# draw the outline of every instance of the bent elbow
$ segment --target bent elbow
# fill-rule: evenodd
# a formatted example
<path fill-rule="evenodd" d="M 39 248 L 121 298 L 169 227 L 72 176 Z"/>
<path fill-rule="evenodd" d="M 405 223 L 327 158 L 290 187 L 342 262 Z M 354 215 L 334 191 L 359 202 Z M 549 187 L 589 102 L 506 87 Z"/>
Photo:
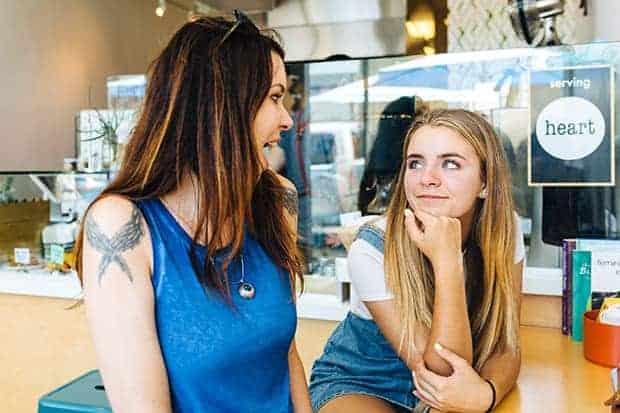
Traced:
<path fill-rule="evenodd" d="M 438 357 L 437 353 L 431 350 L 426 350 L 424 353 L 423 358 L 426 368 L 436 374 L 446 377 L 450 376 L 453 372 L 453 369 L 451 365 L 439 356 Z"/>

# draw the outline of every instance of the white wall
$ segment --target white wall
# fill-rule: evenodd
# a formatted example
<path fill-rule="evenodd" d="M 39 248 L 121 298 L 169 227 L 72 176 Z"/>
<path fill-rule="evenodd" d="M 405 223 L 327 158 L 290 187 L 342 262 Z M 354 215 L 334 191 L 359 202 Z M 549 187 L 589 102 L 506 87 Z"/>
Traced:
<path fill-rule="evenodd" d="M 169 5 L 166 15 L 160 19 L 154 15 L 154 0 L 0 0 L 0 170 L 56 170 L 62 167 L 63 157 L 74 157 L 74 115 L 78 110 L 93 107 L 104 107 L 106 103 L 105 79 L 109 75 L 129 73 L 144 73 L 148 64 L 176 28 L 185 21 L 186 13 Z"/>
<path fill-rule="evenodd" d="M 74 114 L 79 110 L 94 106 L 103 107 L 106 99 L 105 78 L 110 75 L 128 73 L 143 73 L 150 61 L 165 43 L 169 36 L 185 20 L 186 14 L 170 4 L 164 19 L 157 18 L 154 14 L 155 0 L 0 0 L 0 170 L 41 170 L 62 168 L 62 158 L 74 156 Z M 461 0 L 448 0 L 452 10 L 449 17 L 451 36 L 448 47 L 452 51 L 505 47 L 524 46 L 513 35 L 505 13 L 505 1 L 493 0 L 472 0 L 471 6 L 463 8 Z M 565 31 L 562 37 L 568 43 L 596 40 L 620 40 L 620 25 L 617 20 L 620 15 L 620 0 L 589 0 L 591 18 L 577 17 L 579 0 L 567 0 L 567 14 L 561 17 L 560 26 Z M 482 24 L 483 16 L 493 16 L 488 24 Z M 455 35 L 459 27 L 463 29 L 459 38 Z"/>
<path fill-rule="evenodd" d="M 589 4 L 594 21 L 594 30 L 593 37 L 594 41 L 620 41 L 620 1 L 616 0 L 589 0 Z"/>
<path fill-rule="evenodd" d="M 448 51 L 453 52 L 522 47 L 527 47 L 527 43 L 517 37 L 510 23 L 507 0 L 448 0 Z M 565 0 L 564 13 L 557 18 L 557 26 L 558 34 L 562 42 L 566 44 L 574 44 L 591 42 L 594 20 L 591 15 L 583 17 L 583 9 L 579 8 L 580 0 Z M 614 3 L 618 6 L 619 0 L 598 0 L 599 3 Z"/>

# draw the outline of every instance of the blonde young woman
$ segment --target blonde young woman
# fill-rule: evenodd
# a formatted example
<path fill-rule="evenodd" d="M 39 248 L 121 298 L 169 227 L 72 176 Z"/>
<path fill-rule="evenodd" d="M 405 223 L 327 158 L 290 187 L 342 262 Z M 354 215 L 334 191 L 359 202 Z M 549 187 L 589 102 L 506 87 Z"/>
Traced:
<path fill-rule="evenodd" d="M 349 269 L 353 287 L 359 298 L 352 300 L 350 313 L 334 332 L 313 368 L 310 386 L 313 409 L 322 413 L 371 412 L 419 411 L 484 412 L 492 410 L 514 386 L 520 369 L 518 320 L 524 248 L 513 205 L 509 172 L 500 140 L 487 121 L 477 114 L 463 110 L 438 110 L 430 112 L 412 126 L 404 143 L 404 158 L 387 215 L 361 228 L 349 251 Z"/>

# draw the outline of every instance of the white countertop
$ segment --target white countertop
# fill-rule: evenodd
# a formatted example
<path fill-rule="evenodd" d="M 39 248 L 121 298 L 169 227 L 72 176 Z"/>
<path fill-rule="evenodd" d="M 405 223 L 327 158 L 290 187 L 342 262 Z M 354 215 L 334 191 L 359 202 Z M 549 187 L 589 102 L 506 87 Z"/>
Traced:
<path fill-rule="evenodd" d="M 75 272 L 66 274 L 54 273 L 41 269 L 23 271 L 9 270 L 5 268 L 0 268 L 0 293 L 18 294 L 60 298 L 75 300 L 80 298 L 82 293 L 81 285 Z M 303 293 L 299 299 L 297 305 L 298 317 L 303 318 L 333 320 L 339 320 L 343 319 L 349 308 L 348 302 L 343 302 L 337 294 Z M 562 295 L 561 269 L 533 268 L 526 268 L 523 281 L 523 293 L 528 294 L 551 295 Z M 346 277 L 337 277 L 341 281 L 346 281 Z"/>
<path fill-rule="evenodd" d="M 73 272 L 65 274 L 55 273 L 42 269 L 24 271 L 10 270 L 3 268 L 0 271 L 0 293 L 5 293 L 40 296 L 71 299 L 78 299 L 81 295 L 81 286 L 77 274 Z"/>

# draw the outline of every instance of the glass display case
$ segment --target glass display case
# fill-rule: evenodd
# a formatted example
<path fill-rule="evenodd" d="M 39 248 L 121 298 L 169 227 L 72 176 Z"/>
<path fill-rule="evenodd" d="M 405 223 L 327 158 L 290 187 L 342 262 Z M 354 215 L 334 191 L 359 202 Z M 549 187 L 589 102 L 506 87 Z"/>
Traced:
<path fill-rule="evenodd" d="M 560 295 L 562 288 L 559 239 L 571 237 L 617 238 L 620 192 L 616 190 L 617 158 L 615 153 L 617 114 L 616 73 L 620 63 L 620 43 L 597 43 L 581 45 L 498 50 L 423 56 L 408 56 L 317 62 L 297 62 L 287 64 L 289 90 L 285 100 L 294 122 L 292 129 L 282 133 L 281 144 L 286 161 L 280 172 L 294 182 L 299 195 L 299 238 L 306 260 L 306 292 L 299 302 L 304 309 L 299 315 L 338 319 L 346 312 L 346 302 L 349 292 L 345 245 L 351 240 L 350 225 L 361 217 L 383 214 L 389 201 L 393 180 L 400 165 L 403 140 L 407 130 L 418 115 L 431 108 L 465 108 L 483 113 L 501 136 L 511 169 L 513 193 L 527 252 L 523 289 L 527 293 Z M 540 112 L 540 96 L 551 96 L 563 87 L 573 95 L 609 96 L 605 126 L 611 145 L 611 177 L 607 183 L 587 186 L 569 185 L 533 185 L 528 169 L 532 132 L 531 118 Z M 0 213 L 0 271 L 25 276 L 35 272 L 22 265 L 20 271 L 6 270 L 15 259 L 15 248 L 29 248 L 36 265 L 43 266 L 63 248 L 65 252 L 74 240 L 69 234 L 89 202 L 99 193 L 109 179 L 108 173 L 19 172 L 0 174 L 0 206 L 32 217 L 23 232 L 1 220 L 9 213 Z M 611 74 L 607 82 L 592 86 L 577 75 L 581 69 L 605 67 Z M 562 161 L 547 164 L 547 175 L 562 175 L 567 171 Z M 570 118 L 583 113 L 567 111 L 564 115 L 565 125 L 571 126 Z M 582 172 L 578 163 L 572 163 L 576 176 Z"/>
<path fill-rule="evenodd" d="M 75 259 L 72 252 L 79 226 L 79 221 L 89 204 L 103 189 L 108 182 L 110 177 L 108 172 L 91 173 L 69 172 L 31 172 L 0 172 L 0 291 L 72 298 L 80 293 L 80 287 L 74 272 Z"/>
<path fill-rule="evenodd" d="M 480 112 L 488 118 L 502 138 L 512 174 L 512 189 L 527 249 L 524 290 L 542 294 L 561 294 L 560 248 L 558 240 L 571 237 L 617 238 L 617 219 L 620 209 L 620 193 L 614 185 L 617 157 L 611 156 L 612 184 L 587 186 L 567 185 L 534 186 L 528 183 L 528 143 L 530 136 L 530 118 L 538 108 L 532 97 L 556 93 L 553 87 L 564 87 L 571 96 L 585 94 L 609 96 L 609 118 L 605 120 L 612 147 L 617 138 L 614 129 L 617 119 L 615 74 L 620 63 L 620 43 L 599 43 L 570 46 L 500 50 L 434 55 L 287 64 L 294 127 L 283 135 L 282 142 L 287 161 L 282 172 L 296 184 L 300 197 L 299 227 L 308 265 L 308 293 L 327 291 L 332 294 L 340 294 L 336 279 L 347 280 L 343 233 L 353 217 L 384 212 L 390 197 L 391 183 L 399 166 L 402 143 L 408 127 L 421 112 L 430 108 L 463 108 Z M 588 91 L 590 83 L 578 80 L 579 68 L 600 67 L 610 68 L 611 78 Z M 548 171 L 553 175 L 565 174 L 564 163 L 560 162 L 560 168 Z M 573 114 L 562 114 L 567 120 Z"/>

